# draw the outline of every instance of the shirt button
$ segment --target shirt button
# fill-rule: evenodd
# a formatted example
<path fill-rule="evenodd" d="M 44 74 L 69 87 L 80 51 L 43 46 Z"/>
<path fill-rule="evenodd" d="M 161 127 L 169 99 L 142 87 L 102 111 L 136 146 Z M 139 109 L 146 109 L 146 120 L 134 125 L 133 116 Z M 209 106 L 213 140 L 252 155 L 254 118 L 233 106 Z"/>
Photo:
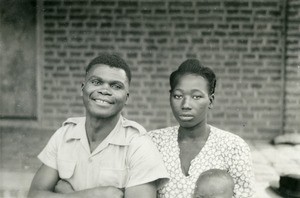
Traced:
<path fill-rule="evenodd" d="M 89 164 L 90 163 L 93 161 L 90 157 L 88 160 Z"/>

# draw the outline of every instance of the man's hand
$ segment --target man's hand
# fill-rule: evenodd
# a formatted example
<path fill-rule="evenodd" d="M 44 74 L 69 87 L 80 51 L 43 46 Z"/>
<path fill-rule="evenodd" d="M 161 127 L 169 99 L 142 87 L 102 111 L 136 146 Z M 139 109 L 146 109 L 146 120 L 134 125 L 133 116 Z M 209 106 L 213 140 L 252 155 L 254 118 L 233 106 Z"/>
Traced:
<path fill-rule="evenodd" d="M 89 190 L 91 191 L 84 196 L 90 197 L 90 195 L 88 194 L 92 193 L 91 197 L 95 197 L 112 198 L 123 198 L 124 196 L 123 190 L 115 187 L 109 186 L 105 187 L 96 187 Z M 76 193 L 70 183 L 64 180 L 59 180 L 55 188 L 54 192 L 59 193 L 65 194 L 68 193 Z"/>
<path fill-rule="evenodd" d="M 112 198 L 123 198 L 124 196 L 123 190 L 121 189 L 119 189 L 115 187 L 107 186 L 109 187 L 98 187 L 94 189 L 96 189 L 95 194 L 96 192 L 95 197 Z"/>
<path fill-rule="evenodd" d="M 122 189 L 119 189 L 115 187 L 107 186 L 109 187 L 97 187 L 93 189 L 91 189 L 91 192 L 94 192 L 92 197 L 96 197 L 111 198 L 123 198 L 124 194 Z M 63 194 L 75 192 L 71 184 L 68 182 L 64 180 L 59 180 L 55 187 L 55 188 L 54 192 Z"/>
<path fill-rule="evenodd" d="M 57 170 L 47 166 L 43 164 L 34 176 L 28 195 L 29 198 L 38 198 L 42 197 L 53 198 L 83 198 L 81 197 L 88 198 L 93 198 L 97 197 L 106 198 L 123 198 L 124 194 L 122 190 L 115 187 L 96 187 L 78 191 L 74 191 L 73 187 L 66 181 L 60 180 L 59 175 Z"/>
<path fill-rule="evenodd" d="M 64 180 L 59 180 L 56 185 L 54 191 L 54 192 L 58 193 L 62 193 L 64 194 L 74 192 L 74 190 L 70 183 Z"/>

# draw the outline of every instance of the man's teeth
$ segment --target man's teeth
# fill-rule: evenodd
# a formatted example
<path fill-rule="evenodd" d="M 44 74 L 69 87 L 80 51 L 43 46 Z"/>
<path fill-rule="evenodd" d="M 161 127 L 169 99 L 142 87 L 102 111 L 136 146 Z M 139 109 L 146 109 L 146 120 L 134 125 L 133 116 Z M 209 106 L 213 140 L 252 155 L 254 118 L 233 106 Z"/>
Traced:
<path fill-rule="evenodd" d="M 98 103 L 105 103 L 110 104 L 107 102 L 102 100 L 96 99 L 95 101 Z"/>

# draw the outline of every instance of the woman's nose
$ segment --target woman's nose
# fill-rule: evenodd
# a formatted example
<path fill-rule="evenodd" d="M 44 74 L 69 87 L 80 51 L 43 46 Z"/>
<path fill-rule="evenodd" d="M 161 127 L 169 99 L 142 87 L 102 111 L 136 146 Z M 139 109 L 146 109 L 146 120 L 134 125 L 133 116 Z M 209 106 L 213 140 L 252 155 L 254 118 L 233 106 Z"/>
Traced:
<path fill-rule="evenodd" d="M 190 99 L 188 97 L 184 97 L 182 103 L 182 109 L 191 109 L 190 103 Z"/>

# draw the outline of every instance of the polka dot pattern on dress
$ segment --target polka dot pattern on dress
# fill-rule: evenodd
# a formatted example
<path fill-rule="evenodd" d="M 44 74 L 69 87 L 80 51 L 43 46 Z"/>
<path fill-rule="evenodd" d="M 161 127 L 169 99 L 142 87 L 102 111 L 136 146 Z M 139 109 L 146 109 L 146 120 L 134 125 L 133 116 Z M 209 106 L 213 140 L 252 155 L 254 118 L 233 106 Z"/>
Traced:
<path fill-rule="evenodd" d="M 253 185 L 254 177 L 252 169 L 252 162 L 250 150 L 247 144 L 238 136 L 226 131 L 210 126 L 211 131 L 207 140 L 207 141 L 202 149 L 198 154 L 191 162 L 188 177 L 182 173 L 181 165 L 179 155 L 180 151 L 177 139 L 179 126 L 175 126 L 148 132 L 149 134 L 161 153 L 166 167 L 170 175 L 170 181 L 158 191 L 158 198 L 191 198 L 194 191 L 196 181 L 201 173 L 209 169 L 220 169 L 227 170 L 233 178 L 235 184 L 234 191 L 234 198 L 249 198 L 253 196 Z"/>

